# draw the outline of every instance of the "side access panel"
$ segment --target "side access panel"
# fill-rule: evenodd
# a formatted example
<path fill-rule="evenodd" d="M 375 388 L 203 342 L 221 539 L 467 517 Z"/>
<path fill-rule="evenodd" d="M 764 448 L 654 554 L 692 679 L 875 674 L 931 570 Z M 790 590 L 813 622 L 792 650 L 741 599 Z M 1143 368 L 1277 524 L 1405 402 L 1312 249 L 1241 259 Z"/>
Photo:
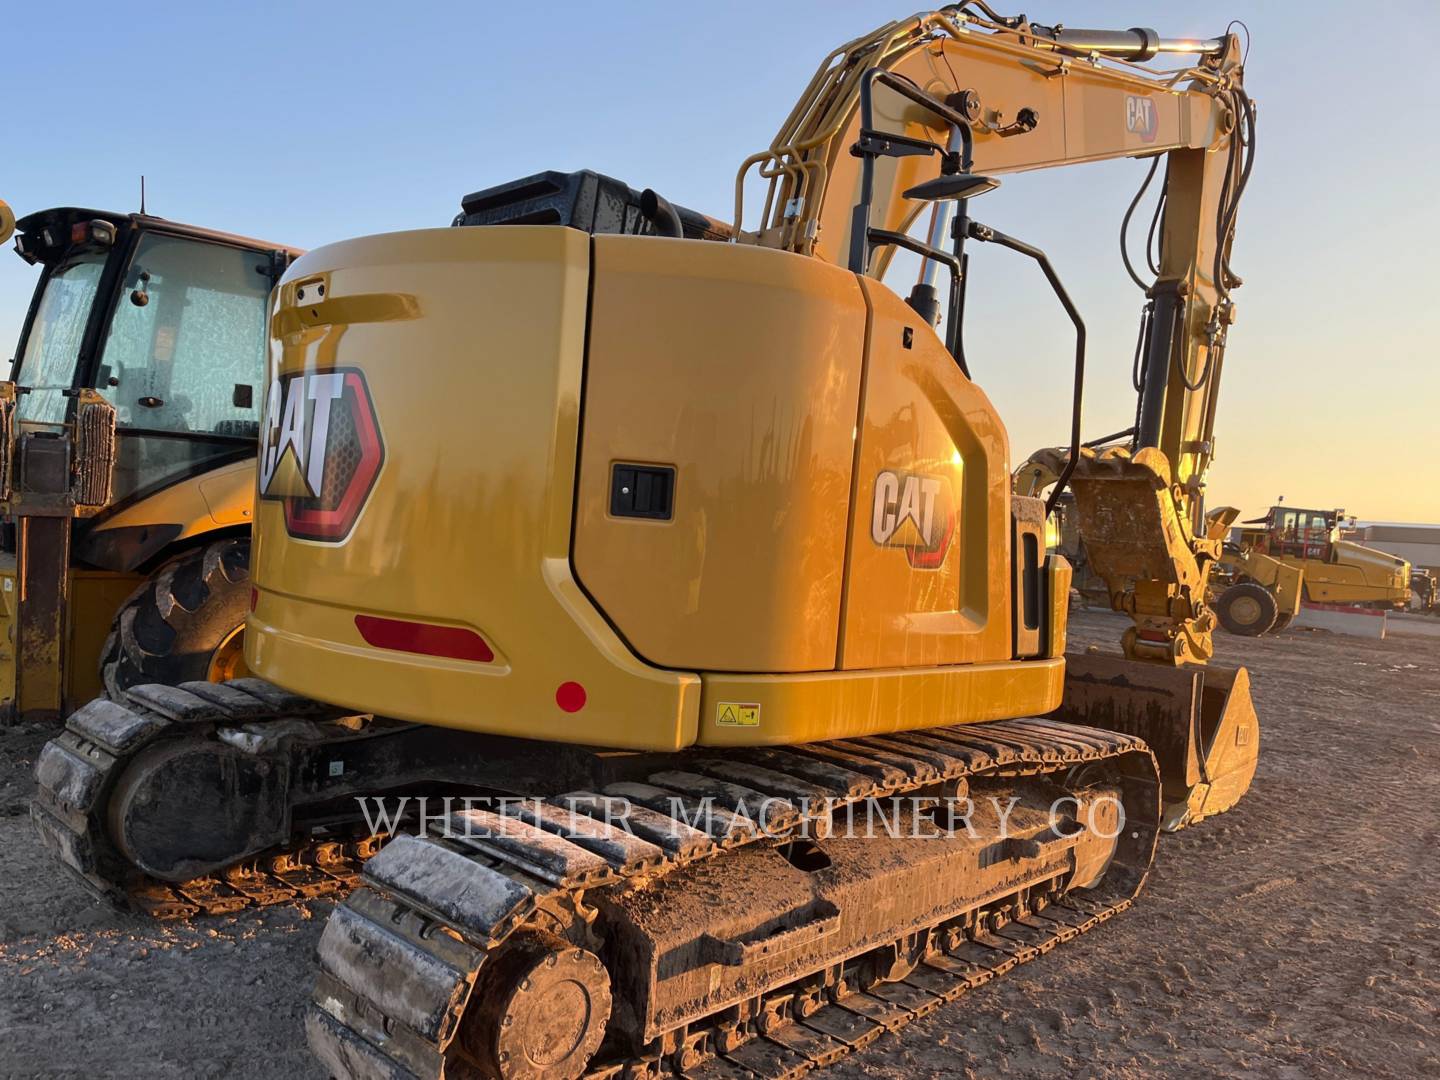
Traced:
<path fill-rule="evenodd" d="M 578 579 L 639 655 L 658 665 L 699 670 L 773 673 L 830 670 L 835 666 L 866 317 L 865 302 L 854 275 L 813 259 L 756 247 L 647 237 L 597 236 L 584 400 L 583 443 L 578 485 L 574 561 Z M 669 489 L 670 503 L 645 501 L 643 513 L 624 501 L 621 490 L 635 469 L 647 470 Z"/>
<path fill-rule="evenodd" d="M 1011 545 L 1007 433 L 986 395 L 964 376 L 931 327 L 885 285 L 862 278 L 871 311 L 864 394 L 859 424 L 840 666 L 848 670 L 1005 661 L 1012 656 L 1010 609 Z"/>

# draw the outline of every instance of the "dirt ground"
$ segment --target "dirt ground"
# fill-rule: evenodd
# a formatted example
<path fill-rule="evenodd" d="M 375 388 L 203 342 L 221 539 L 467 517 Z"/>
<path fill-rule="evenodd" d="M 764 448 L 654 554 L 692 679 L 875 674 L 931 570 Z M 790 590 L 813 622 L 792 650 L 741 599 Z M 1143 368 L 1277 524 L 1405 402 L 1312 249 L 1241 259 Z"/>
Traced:
<path fill-rule="evenodd" d="M 1440 1077 L 1440 857 L 1440 639 L 1395 638 L 1380 642 L 1294 630 L 1274 639 L 1219 638 L 1218 662 L 1249 662 L 1262 729 L 1261 762 L 1252 792 L 1235 810 L 1193 830 L 1163 839 L 1154 872 L 1135 909 L 830 1069 L 831 1078 L 1246 1076 Z M 0 731 L 0 1077 L 320 1078 L 304 1048 L 300 1019 L 312 982 L 311 955 L 331 905 L 322 903 L 184 924 L 156 924 L 100 906 L 43 856 L 25 815 L 33 760 L 47 732 L 23 726 Z M 1120 627 L 1110 615 L 1076 613 L 1073 644 L 1116 641 Z"/>

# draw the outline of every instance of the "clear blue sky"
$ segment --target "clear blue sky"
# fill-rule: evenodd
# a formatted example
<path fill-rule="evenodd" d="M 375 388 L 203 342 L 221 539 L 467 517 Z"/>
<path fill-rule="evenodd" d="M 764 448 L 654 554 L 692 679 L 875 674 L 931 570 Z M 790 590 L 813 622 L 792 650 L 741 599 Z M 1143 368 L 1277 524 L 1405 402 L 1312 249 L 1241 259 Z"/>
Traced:
<path fill-rule="evenodd" d="M 5 137 L 0 159 L 0 194 L 20 213 L 62 203 L 132 210 L 145 172 L 151 213 L 308 247 L 361 233 L 447 225 L 463 193 L 542 169 L 594 168 L 727 219 L 738 161 L 767 142 L 826 51 L 911 8 L 883 2 L 569 3 L 193 3 L 77 3 L 12 5 L 5 12 Z M 1234 265 L 1246 280 L 1225 373 L 1210 500 L 1258 511 L 1283 493 L 1288 503 L 1343 507 L 1367 519 L 1440 521 L 1440 321 L 1434 252 L 1440 247 L 1440 88 L 1407 42 L 1440 37 L 1440 5 L 1424 0 L 1375 6 L 1333 3 L 1110 3 L 1026 0 L 1031 18 L 1077 26 L 1153 26 L 1165 34 L 1219 34 L 1231 17 L 1245 18 L 1254 34 L 1247 84 L 1260 106 L 1257 168 L 1242 213 Z M 974 209 L 978 217 L 1046 246 L 1092 327 L 1087 437 L 1127 426 L 1132 406 L 1127 380 L 1140 299 L 1117 260 L 1117 224 L 1144 167 L 1129 161 L 1014 177 Z M 988 249 L 973 259 L 967 338 L 974 372 L 1002 410 L 1017 458 L 1067 436 L 1070 329 L 1032 269 Z M 0 254 L 0 347 L 13 351 L 34 275 L 14 255 Z"/>

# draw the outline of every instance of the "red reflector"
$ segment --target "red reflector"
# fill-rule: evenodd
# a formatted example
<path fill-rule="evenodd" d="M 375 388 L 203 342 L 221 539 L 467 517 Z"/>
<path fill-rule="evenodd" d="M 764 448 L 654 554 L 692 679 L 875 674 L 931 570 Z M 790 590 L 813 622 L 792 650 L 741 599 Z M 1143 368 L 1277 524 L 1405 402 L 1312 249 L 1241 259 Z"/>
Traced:
<path fill-rule="evenodd" d="M 557 705 L 564 711 L 571 713 L 577 712 L 586 704 L 587 694 L 583 686 L 577 682 L 569 681 L 558 686 L 555 697 Z"/>
<path fill-rule="evenodd" d="M 495 658 L 492 650 L 479 634 L 467 628 L 443 626 L 364 615 L 355 615 L 355 624 L 363 639 L 369 644 L 377 648 L 472 661 L 489 662 Z"/>

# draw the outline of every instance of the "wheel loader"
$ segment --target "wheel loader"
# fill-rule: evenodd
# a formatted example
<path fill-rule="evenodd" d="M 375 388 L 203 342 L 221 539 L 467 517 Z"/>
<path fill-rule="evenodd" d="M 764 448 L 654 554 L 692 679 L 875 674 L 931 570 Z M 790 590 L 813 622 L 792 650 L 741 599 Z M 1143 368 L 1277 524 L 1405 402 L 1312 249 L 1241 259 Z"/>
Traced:
<path fill-rule="evenodd" d="M 345 881 L 365 856 L 360 884 L 327 923 L 306 1032 L 323 1068 L 337 1077 L 795 1076 L 828 1063 L 1125 910 L 1143 887 L 1160 833 L 1230 809 L 1250 786 L 1259 742 L 1246 671 L 1208 665 L 1215 619 L 1204 594 L 1223 539 L 1202 510 L 1221 368 L 1234 312 L 1229 250 L 1255 144 L 1240 41 L 1044 26 L 971 2 L 891 22 L 827 55 L 771 144 L 741 163 L 730 223 L 592 172 L 539 174 L 468 195 L 451 227 L 358 238 L 310 252 L 288 269 L 274 297 L 243 679 L 143 687 L 85 708 L 39 756 L 33 818 L 48 846 L 97 890 L 163 916 L 233 910 Z M 1164 164 L 1164 209 L 1128 444 L 1083 447 L 1084 322 L 1043 250 L 972 215 L 975 200 L 1013 171 L 1128 156 Z M 1012 495 L 1007 430 L 980 385 L 1000 359 L 965 352 L 965 275 L 1003 258 L 1026 259 L 1076 328 L 1068 452 L 1049 500 Z M 1065 656 L 1069 565 L 1044 549 L 1046 511 L 1071 490 L 1091 563 L 1130 622 L 1116 652 Z M 919 257 L 918 280 L 896 292 L 896 250 Z"/>
<path fill-rule="evenodd" d="M 1238 540 L 1226 544 L 1215 586 L 1220 590 L 1214 607 L 1226 631 L 1248 637 L 1284 629 L 1298 615 L 1302 601 L 1401 610 L 1409 607 L 1412 595 L 1412 565 L 1398 557 L 1339 537 L 1339 525 L 1344 511 L 1322 511 L 1275 505 L 1263 517 L 1244 521 Z"/>
<path fill-rule="evenodd" d="M 0 712 L 29 717 L 67 714 L 103 692 L 117 697 L 134 684 L 232 678 L 245 672 L 241 641 L 249 594 L 248 559 L 268 292 L 298 251 L 146 215 L 61 207 L 0 221 L 0 244 L 14 233 L 16 254 L 42 271 L 23 326 L 9 381 L 0 382 L 0 621 Z"/>

